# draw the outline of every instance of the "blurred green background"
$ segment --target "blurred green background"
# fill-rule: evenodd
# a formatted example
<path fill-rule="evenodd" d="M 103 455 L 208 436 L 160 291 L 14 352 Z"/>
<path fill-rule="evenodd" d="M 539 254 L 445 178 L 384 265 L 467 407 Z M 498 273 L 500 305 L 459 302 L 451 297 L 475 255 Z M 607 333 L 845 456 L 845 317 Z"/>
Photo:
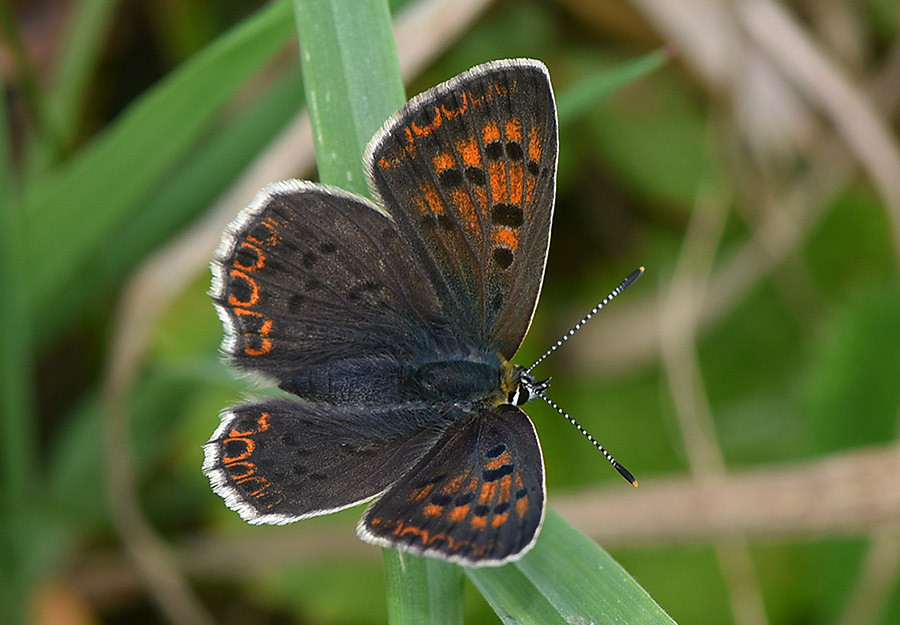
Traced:
<path fill-rule="evenodd" d="M 612 553 L 677 622 L 688 623 L 876 625 L 900 622 L 900 452 L 896 444 L 900 411 L 900 155 L 896 131 L 900 98 L 900 9 L 896 0 L 666 3 L 643 0 L 446 1 L 392 2 L 400 58 L 410 96 L 485 60 L 517 56 L 538 57 L 549 66 L 560 108 L 560 159 L 556 216 L 544 290 L 531 332 L 517 360 L 527 365 L 634 267 L 646 265 L 647 275 L 538 370 L 554 377 L 550 394 L 637 475 L 642 487 L 630 490 L 583 438 L 546 406 L 530 405 L 545 452 L 550 505 Z M 14 0 L 0 5 L 0 54 L 6 123 L 0 140 L 0 283 L 3 287 L 0 446 L 4 500 L 0 513 L 0 622 L 22 611 L 35 623 L 129 623 L 194 622 L 195 609 L 221 623 L 382 623 L 386 618 L 381 552 L 354 537 L 358 509 L 284 528 L 250 528 L 224 506 L 201 473 L 202 451 L 222 408 L 256 388 L 231 374 L 217 359 L 222 328 L 207 297 L 209 259 L 224 225 L 266 182 L 292 176 L 315 177 L 290 4 L 207 1 Z M 664 67 L 605 98 L 594 97 L 591 81 L 663 45 L 673 57 Z M 466 590 L 467 623 L 499 622 L 471 585 Z"/>

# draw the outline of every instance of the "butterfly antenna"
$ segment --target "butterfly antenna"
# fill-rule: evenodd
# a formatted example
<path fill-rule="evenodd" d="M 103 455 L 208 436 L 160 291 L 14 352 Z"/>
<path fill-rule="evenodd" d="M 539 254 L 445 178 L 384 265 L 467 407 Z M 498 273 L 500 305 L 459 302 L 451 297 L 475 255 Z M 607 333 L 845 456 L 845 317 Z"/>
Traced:
<path fill-rule="evenodd" d="M 534 393 L 542 399 L 568 421 L 596 447 L 616 470 L 630 483 L 635 487 L 638 487 L 638 482 L 631 472 L 618 462 L 602 445 L 571 416 L 552 400 L 541 392 Z"/>
<path fill-rule="evenodd" d="M 527 375 L 538 365 L 561 346 L 586 324 L 586 323 L 612 300 L 626 289 L 640 277 L 644 271 L 644 267 L 640 267 L 634 271 L 624 280 L 598 304 L 565 334 L 525 371 Z"/>

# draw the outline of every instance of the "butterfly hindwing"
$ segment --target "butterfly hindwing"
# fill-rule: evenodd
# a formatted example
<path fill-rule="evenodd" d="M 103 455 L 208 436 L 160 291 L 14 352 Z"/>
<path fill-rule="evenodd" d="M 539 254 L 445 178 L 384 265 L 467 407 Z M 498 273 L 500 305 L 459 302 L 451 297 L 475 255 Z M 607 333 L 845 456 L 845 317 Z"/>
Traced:
<path fill-rule="evenodd" d="M 389 408 L 378 410 L 325 406 L 278 399 L 232 407 L 223 413 L 221 424 L 205 447 L 204 471 L 210 479 L 214 489 L 230 507 L 251 523 L 281 524 L 338 510 L 374 497 L 400 478 L 434 442 L 435 432 L 422 426 L 434 420 L 433 410 Z"/>
<path fill-rule="evenodd" d="M 363 539 L 380 545 L 438 557 L 470 566 L 495 565 L 520 557 L 532 546 L 543 519 L 545 494 L 543 465 L 539 443 L 531 420 L 517 407 L 505 404 L 496 407 L 484 408 L 455 422 L 407 474 L 369 507 L 358 528 Z"/>
<path fill-rule="evenodd" d="M 404 239 L 420 260 L 461 340 L 478 349 L 497 351 L 508 360 L 516 352 L 526 333 L 540 292 L 549 242 L 555 192 L 557 126 L 554 99 L 546 68 L 535 60 L 498 61 L 479 66 L 410 100 L 369 144 L 366 157 L 372 186 L 394 217 Z"/>

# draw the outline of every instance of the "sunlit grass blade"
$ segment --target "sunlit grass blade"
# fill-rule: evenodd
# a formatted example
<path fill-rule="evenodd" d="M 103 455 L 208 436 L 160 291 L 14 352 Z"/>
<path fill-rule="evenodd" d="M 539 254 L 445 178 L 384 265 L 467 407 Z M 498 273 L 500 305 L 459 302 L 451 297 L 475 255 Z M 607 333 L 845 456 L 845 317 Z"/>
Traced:
<path fill-rule="evenodd" d="M 607 71 L 600 72 L 570 86 L 558 94 L 557 105 L 557 112 L 560 125 L 564 125 L 579 115 L 589 110 L 599 101 L 615 92 L 628 84 L 661 68 L 671 57 L 665 49 L 655 51 L 619 65 Z"/>
<path fill-rule="evenodd" d="M 518 562 L 499 569 L 474 569 L 468 571 L 469 578 L 484 592 L 487 599 L 502 618 L 507 615 L 511 622 L 528 622 L 535 610 L 550 607 L 563 622 L 651 624 L 673 624 L 672 620 L 634 579 L 599 546 L 570 525 L 552 510 L 549 510 L 536 546 Z M 516 586 L 520 589 L 512 597 L 507 586 Z M 534 597 L 530 602 L 522 598 L 528 594 Z"/>
<path fill-rule="evenodd" d="M 513 565 L 507 565 L 498 569 L 472 569 L 467 572 L 469 578 L 494 610 L 502 622 L 507 625 L 566 625 L 571 622 L 564 619 L 549 601 L 535 590 L 534 585 Z"/>
<path fill-rule="evenodd" d="M 393 625 L 455 625 L 463 622 L 463 570 L 459 567 L 429 558 L 420 557 L 389 549 L 383 549 L 388 597 L 389 622 Z"/>
<path fill-rule="evenodd" d="M 362 159 L 365 146 L 384 121 L 404 103 L 405 98 L 387 3 L 383 0 L 293 0 L 300 43 L 305 92 L 313 125 L 320 181 L 368 196 L 368 190 Z M 429 560 L 385 550 L 389 614 L 393 625 L 432 623 L 462 623 L 462 577 L 458 567 L 434 560 Z"/>
<path fill-rule="evenodd" d="M 320 180 L 363 195 L 369 195 L 361 158 L 367 143 L 388 117 L 403 104 L 405 97 L 386 0 L 294 0 L 304 76 L 304 86 L 313 125 L 317 160 Z"/>
<path fill-rule="evenodd" d="M 119 119 L 68 163 L 34 181 L 25 192 L 24 237 L 26 252 L 33 261 L 30 267 L 31 307 L 55 306 L 54 296 L 68 283 L 90 274 L 86 260 L 105 244 L 115 227 L 131 216 L 135 209 L 165 183 L 165 175 L 192 148 L 239 89 L 288 41 L 291 35 L 290 6 L 284 1 L 269 6 L 230 31 L 183 65 L 131 106 Z"/>

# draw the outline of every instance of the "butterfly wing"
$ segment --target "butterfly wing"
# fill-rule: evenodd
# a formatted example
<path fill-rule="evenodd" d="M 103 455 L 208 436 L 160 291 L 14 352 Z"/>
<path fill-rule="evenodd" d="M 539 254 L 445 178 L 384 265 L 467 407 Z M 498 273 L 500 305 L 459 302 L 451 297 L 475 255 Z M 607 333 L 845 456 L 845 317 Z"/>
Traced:
<path fill-rule="evenodd" d="M 281 524 L 335 511 L 374 497 L 399 479 L 434 442 L 435 430 L 423 428 L 423 424 L 434 420 L 434 410 L 406 408 L 384 408 L 379 410 L 339 407 L 282 400 L 273 400 L 232 407 L 223 413 L 221 423 L 205 447 L 204 473 L 209 477 L 214 491 L 245 520 L 252 523 Z"/>
<path fill-rule="evenodd" d="M 499 405 L 471 414 L 450 426 L 418 463 L 367 510 L 357 529 L 362 539 L 375 544 L 438 557 L 469 566 L 496 565 L 520 557 L 533 545 L 544 516 L 545 486 L 541 451 L 534 427 L 523 411 L 513 405 Z"/>
<path fill-rule="evenodd" d="M 557 126 L 554 100 L 547 70 L 536 60 L 497 61 L 479 66 L 415 97 L 386 123 L 367 148 L 366 161 L 373 190 L 390 210 L 406 243 L 421 262 L 460 340 L 477 349 L 513 357 L 527 332 L 540 292 L 548 248 L 555 193 Z"/>
<path fill-rule="evenodd" d="M 434 293 L 418 263 L 400 239 L 394 223 L 383 211 L 359 197 L 312 183 L 287 181 L 267 186 L 229 228 L 212 263 L 214 278 L 211 293 L 226 330 L 223 351 L 240 367 L 276 378 L 282 388 L 311 401 L 323 401 L 335 404 L 396 403 L 406 398 L 400 384 L 406 366 L 424 353 L 437 354 L 453 347 L 455 340 Z"/>

